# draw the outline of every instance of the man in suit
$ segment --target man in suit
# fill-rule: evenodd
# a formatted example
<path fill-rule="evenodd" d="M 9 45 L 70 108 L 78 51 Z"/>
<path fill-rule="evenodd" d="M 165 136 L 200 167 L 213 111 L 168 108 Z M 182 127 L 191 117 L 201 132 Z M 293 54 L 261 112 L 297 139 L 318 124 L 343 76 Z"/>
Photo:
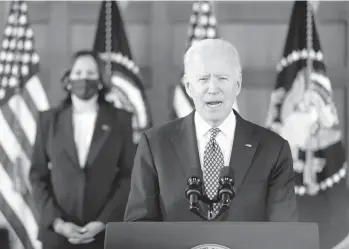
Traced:
<path fill-rule="evenodd" d="M 200 219 L 189 211 L 189 204 L 185 196 L 186 184 L 191 167 L 197 167 L 202 170 L 203 180 L 206 194 L 211 200 L 216 195 L 218 186 L 218 176 L 222 167 L 232 167 L 235 173 L 235 190 L 236 194 L 227 213 L 221 216 L 221 220 L 230 221 L 297 221 L 297 208 L 295 195 L 292 157 L 288 142 L 276 134 L 243 119 L 237 112 L 233 111 L 233 105 L 241 89 L 242 74 L 238 53 L 232 44 L 218 39 L 208 39 L 198 42 L 187 50 L 184 59 L 186 92 L 193 100 L 196 110 L 187 116 L 151 129 L 144 133 L 139 143 L 135 158 L 131 182 L 131 189 L 125 215 L 125 221 L 194 221 Z"/>
<path fill-rule="evenodd" d="M 63 82 L 64 89 L 68 92 L 68 97 L 61 105 L 39 114 L 36 141 L 34 146 L 30 174 L 33 192 L 40 216 L 39 231 L 39 238 L 43 244 L 43 249 L 102 249 L 104 245 L 104 228 L 108 221 L 122 221 L 129 193 L 129 184 L 135 148 L 132 138 L 131 114 L 125 111 L 117 109 L 104 100 L 104 94 L 105 86 L 102 82 L 100 65 L 96 54 L 88 51 L 81 51 L 74 56 L 72 69 L 65 76 Z"/>

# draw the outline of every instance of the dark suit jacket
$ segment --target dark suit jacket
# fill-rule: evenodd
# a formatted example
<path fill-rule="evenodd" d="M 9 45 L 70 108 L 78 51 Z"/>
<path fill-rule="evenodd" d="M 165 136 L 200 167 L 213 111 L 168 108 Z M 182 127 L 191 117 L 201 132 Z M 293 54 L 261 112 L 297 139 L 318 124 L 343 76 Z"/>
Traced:
<path fill-rule="evenodd" d="M 189 204 L 185 197 L 186 183 L 189 176 L 190 167 L 200 167 L 200 163 L 194 123 L 194 112 L 187 116 L 149 130 L 143 134 L 136 153 L 131 182 L 131 189 L 125 215 L 125 221 L 137 221 L 141 220 L 156 221 L 195 221 L 200 219 L 189 211 Z M 288 142 L 275 133 L 244 120 L 236 112 L 236 128 L 230 163 L 235 173 L 235 184 L 236 196 L 233 200 L 229 210 L 221 219 L 225 221 L 297 221 L 297 208 L 294 187 L 294 181 L 292 157 Z M 250 143 L 251 147 L 245 146 Z"/>
<path fill-rule="evenodd" d="M 57 234 L 53 231 L 52 224 L 56 217 L 82 226 L 91 221 L 101 221 L 105 223 L 109 221 L 122 221 L 129 192 L 130 178 L 135 149 L 132 138 L 131 114 L 117 109 L 105 102 L 100 102 L 95 127 L 85 168 L 80 167 L 74 141 L 71 106 L 62 107 L 43 112 L 39 114 L 36 140 L 33 153 L 30 174 L 34 197 L 38 207 L 41 218 L 39 228 L 39 239 L 47 244 L 62 245 L 68 241 L 62 236 Z M 97 237 L 103 239 L 102 233 Z M 47 167 L 50 161 L 51 167 Z"/>

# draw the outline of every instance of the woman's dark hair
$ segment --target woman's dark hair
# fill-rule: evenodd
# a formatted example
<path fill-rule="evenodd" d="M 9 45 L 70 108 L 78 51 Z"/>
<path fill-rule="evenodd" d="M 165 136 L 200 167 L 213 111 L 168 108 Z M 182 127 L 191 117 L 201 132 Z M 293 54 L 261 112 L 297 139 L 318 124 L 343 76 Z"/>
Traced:
<path fill-rule="evenodd" d="M 95 51 L 87 50 L 80 50 L 75 53 L 72 57 L 72 61 L 71 68 L 75 64 L 76 60 L 80 58 L 85 56 L 89 56 L 93 58 L 95 61 L 97 65 L 99 76 L 99 80 L 100 82 L 103 86 L 101 90 L 99 92 L 98 101 L 99 103 L 107 101 L 105 99 L 105 93 L 109 91 L 109 84 L 106 83 L 105 76 L 105 70 L 102 62 L 98 55 Z M 62 105 L 65 107 L 71 104 L 71 99 L 70 92 L 71 91 L 67 90 L 67 86 L 69 83 L 69 78 L 71 70 L 72 69 L 68 69 L 63 75 L 61 79 L 61 83 L 63 87 L 67 94 L 66 98 L 62 101 Z"/>

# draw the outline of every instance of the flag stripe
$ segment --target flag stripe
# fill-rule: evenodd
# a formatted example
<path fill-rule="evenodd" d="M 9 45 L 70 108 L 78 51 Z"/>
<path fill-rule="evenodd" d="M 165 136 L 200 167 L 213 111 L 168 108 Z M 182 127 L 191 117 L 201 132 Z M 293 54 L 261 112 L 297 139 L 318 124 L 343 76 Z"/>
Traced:
<path fill-rule="evenodd" d="M 0 164 L 2 164 L 4 169 L 13 182 L 15 182 L 14 175 L 14 166 L 10 161 L 7 155 L 3 149 L 1 145 L 0 146 L 0 155 L 2 155 L 2 157 L 0 159 Z M 28 188 L 27 184 L 23 184 L 25 188 L 25 191 L 27 194 L 22 195 L 22 197 L 26 203 L 30 208 L 33 212 L 35 216 L 36 214 L 36 206 L 34 201 L 32 197 L 29 193 L 30 193 L 30 189 Z"/>
<path fill-rule="evenodd" d="M 17 124 L 19 123 L 20 126 L 26 137 L 29 142 L 29 149 L 34 143 L 35 139 L 36 127 L 36 123 L 22 96 L 18 95 L 14 95 L 9 101 L 8 103 L 16 119 Z M 23 136 L 20 136 L 20 138 L 16 138 L 22 142 Z M 24 151 L 28 152 L 28 149 Z M 31 156 L 27 154 L 29 157 Z"/>
<path fill-rule="evenodd" d="M 179 117 L 183 117 L 189 114 L 193 109 L 193 108 L 186 95 L 187 95 L 183 90 L 180 84 L 175 87 L 174 100 L 174 108 L 177 116 Z"/>
<path fill-rule="evenodd" d="M 8 157 L 6 152 L 4 150 L 2 145 L 0 143 L 0 155 L 2 155 L 0 159 L 0 164 L 4 165 L 3 166 L 4 171 L 5 170 L 12 180 L 13 182 L 15 181 L 14 177 L 15 172 L 14 171 L 14 166 L 13 164 Z"/>
<path fill-rule="evenodd" d="M 0 166 L 0 192 L 2 196 L 4 201 L 6 201 L 8 205 L 18 217 L 20 221 L 24 224 L 26 224 L 25 229 L 30 239 L 31 243 L 35 246 L 39 243 L 37 239 L 38 230 L 38 226 L 34 217 L 30 209 L 23 200 L 20 194 L 14 191 L 14 187 L 11 180 L 4 169 L 1 163 Z"/>
<path fill-rule="evenodd" d="M 10 249 L 25 249 L 20 238 L 18 236 L 16 232 L 3 213 L 2 214 L 3 207 L 1 207 L 2 202 L 0 202 L 0 223 L 4 225 L 5 225 L 5 227 L 9 232 L 9 237 L 12 248 Z M 2 197 L 0 197 L 1 200 Z M 1 196 L 1 193 L 0 195 Z"/>
<path fill-rule="evenodd" d="M 23 99 L 25 102 L 28 108 L 31 113 L 32 116 L 35 121 L 35 125 L 36 123 L 37 118 L 38 114 L 38 109 L 35 102 L 34 101 L 26 88 L 24 88 L 22 94 Z M 40 96 L 37 97 L 41 98 Z"/>
<path fill-rule="evenodd" d="M 21 146 L 25 154 L 28 158 L 30 158 L 31 150 L 32 150 L 32 146 L 28 140 L 26 135 L 23 130 L 17 118 L 10 108 L 7 104 L 5 104 L 2 109 L 2 113 L 8 125 L 16 138 L 16 139 Z M 14 127 L 15 126 L 17 131 L 15 135 L 14 131 Z M 0 145 L 2 143 L 6 143 L 6 141 L 0 141 Z"/>
<path fill-rule="evenodd" d="M 1 112 L 2 116 L 4 119 L 4 123 L 6 123 L 10 133 L 0 137 L 5 139 L 1 139 L 0 144 L 3 145 L 6 152 L 9 153 L 9 149 L 10 150 L 14 148 L 8 145 L 7 144 L 11 141 L 7 141 L 6 138 L 13 139 L 14 142 L 20 147 L 22 152 L 23 152 L 27 159 L 29 159 L 31 154 L 32 146 L 28 140 L 22 128 L 17 119 L 10 109 L 8 105 L 7 104 L 2 108 Z M 14 127 L 17 126 L 17 134 L 14 133 Z M 0 119 L 0 124 L 2 128 L 3 123 L 1 120 L 1 116 Z M 12 163 L 16 162 L 11 159 Z M 6 129 L 5 125 L 4 124 L 4 129 Z"/>
<path fill-rule="evenodd" d="M 1 212 L 0 212 L 5 219 L 8 223 L 14 233 L 19 240 L 20 242 L 19 244 L 25 249 L 34 249 L 34 248 L 31 243 L 30 239 L 25 229 L 25 228 L 17 216 L 7 202 L 3 197 L 1 193 L 0 194 L 0 208 Z"/>
<path fill-rule="evenodd" d="M 25 86 L 25 88 L 28 92 L 32 99 L 35 103 L 36 106 L 39 111 L 43 111 L 48 109 L 49 107 L 49 103 L 44 89 L 37 75 L 33 75 L 28 81 Z"/>
<path fill-rule="evenodd" d="M 22 159 L 22 162 L 23 172 L 29 172 L 29 164 L 30 166 L 29 160 L 22 148 L 22 147 L 17 140 L 6 120 L 2 112 L 0 110 L 0 128 L 1 126 L 0 133 L 0 144 L 3 148 L 13 165 L 16 161 L 18 157 Z"/>

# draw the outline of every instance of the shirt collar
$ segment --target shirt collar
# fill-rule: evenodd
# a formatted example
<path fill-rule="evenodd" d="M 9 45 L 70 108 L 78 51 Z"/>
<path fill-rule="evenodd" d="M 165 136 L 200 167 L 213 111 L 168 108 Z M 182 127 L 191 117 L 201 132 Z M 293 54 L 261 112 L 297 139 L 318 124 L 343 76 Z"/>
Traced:
<path fill-rule="evenodd" d="M 196 110 L 195 112 L 194 119 L 196 130 L 197 136 L 201 137 L 205 136 L 207 132 L 211 129 L 211 127 L 201 116 Z"/>
<path fill-rule="evenodd" d="M 225 136 L 232 139 L 234 136 L 235 129 L 236 123 L 236 117 L 233 110 L 232 110 L 230 114 L 228 116 L 218 128 L 220 129 Z M 195 125 L 196 129 L 196 132 L 198 136 L 205 136 L 209 131 L 212 127 L 205 121 L 197 111 L 195 111 L 194 118 Z"/>
<path fill-rule="evenodd" d="M 236 117 L 233 111 L 233 109 L 231 112 L 221 125 L 218 128 L 222 131 L 224 135 L 231 139 L 233 139 L 235 131 L 236 123 Z"/>
<path fill-rule="evenodd" d="M 75 96 L 76 95 L 71 95 L 72 104 L 74 113 L 79 113 L 92 112 L 97 111 L 98 105 L 97 103 L 98 95 L 96 95 L 91 98 L 87 100 L 82 100 Z"/>

